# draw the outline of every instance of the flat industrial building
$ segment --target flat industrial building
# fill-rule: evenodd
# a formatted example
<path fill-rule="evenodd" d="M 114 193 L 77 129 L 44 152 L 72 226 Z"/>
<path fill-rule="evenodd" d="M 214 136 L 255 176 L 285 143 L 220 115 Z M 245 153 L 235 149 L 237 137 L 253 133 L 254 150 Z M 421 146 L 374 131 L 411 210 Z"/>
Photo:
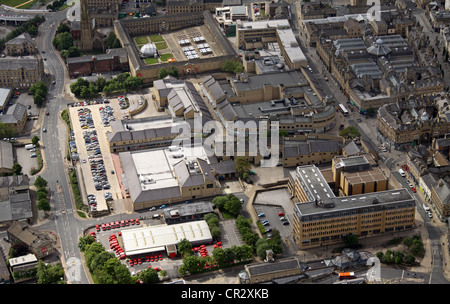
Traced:
<path fill-rule="evenodd" d="M 212 236 L 210 232 L 208 224 L 203 220 L 199 221 L 169 225 L 164 225 L 152 226 L 129 229 L 122 230 L 123 249 L 127 256 L 131 256 L 156 252 L 167 251 L 182 240 L 186 239 L 194 245 L 199 244 L 207 244 L 212 242 Z"/>

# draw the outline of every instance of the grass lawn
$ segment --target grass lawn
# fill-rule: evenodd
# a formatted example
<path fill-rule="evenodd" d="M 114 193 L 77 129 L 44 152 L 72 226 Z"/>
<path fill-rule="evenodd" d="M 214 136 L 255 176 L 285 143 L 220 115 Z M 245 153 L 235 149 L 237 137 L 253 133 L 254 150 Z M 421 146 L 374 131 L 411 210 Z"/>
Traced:
<path fill-rule="evenodd" d="M 7 5 L 8 6 L 15 7 L 29 1 L 30 0 L 1 0 L 0 3 L 1 4 Z"/>
<path fill-rule="evenodd" d="M 155 43 L 157 50 L 162 50 L 167 48 L 167 44 L 164 42 L 158 42 L 160 43 Z"/>
<path fill-rule="evenodd" d="M 145 61 L 145 63 L 150 65 L 151 64 L 155 64 L 159 62 L 160 61 L 156 58 L 146 58 Z"/>
<path fill-rule="evenodd" d="M 161 54 L 161 58 L 160 56 L 161 61 L 166 62 L 168 61 L 168 59 L 173 57 L 173 54 L 167 53 L 165 54 Z"/>
<path fill-rule="evenodd" d="M 164 42 L 164 40 L 162 36 L 158 35 L 151 35 L 150 38 L 151 41 L 154 42 Z"/>
<path fill-rule="evenodd" d="M 142 45 L 148 43 L 148 40 L 146 36 L 139 36 L 141 37 L 136 37 L 135 40 L 138 45 Z"/>

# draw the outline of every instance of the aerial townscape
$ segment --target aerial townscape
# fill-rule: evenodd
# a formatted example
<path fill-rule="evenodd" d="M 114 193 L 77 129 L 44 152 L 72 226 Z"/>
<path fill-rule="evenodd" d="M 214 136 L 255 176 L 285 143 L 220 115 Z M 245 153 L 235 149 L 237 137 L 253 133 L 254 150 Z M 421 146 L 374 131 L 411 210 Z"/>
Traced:
<path fill-rule="evenodd" d="M 269 0 L 0 0 L 0 283 L 13 285 L 60 284 L 68 285 L 121 284 L 181 290 L 173 299 L 270 298 L 270 285 L 377 284 L 448 284 L 450 279 L 450 0 Z M 198 286 L 235 286 L 221 293 L 217 290 L 199 291 Z M 237 289 L 254 284 L 260 289 Z"/>

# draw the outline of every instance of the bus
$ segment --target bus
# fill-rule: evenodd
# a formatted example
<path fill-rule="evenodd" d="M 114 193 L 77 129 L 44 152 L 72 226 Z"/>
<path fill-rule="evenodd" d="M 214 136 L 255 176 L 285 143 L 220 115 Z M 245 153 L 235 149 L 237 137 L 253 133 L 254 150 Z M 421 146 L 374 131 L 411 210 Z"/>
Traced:
<path fill-rule="evenodd" d="M 343 104 L 339 104 L 339 109 L 342 113 L 344 116 L 348 116 L 349 113 L 345 106 Z"/>
<path fill-rule="evenodd" d="M 340 280 L 345 279 L 352 279 L 356 278 L 354 272 L 341 272 L 343 273 L 339 273 L 339 278 Z"/>

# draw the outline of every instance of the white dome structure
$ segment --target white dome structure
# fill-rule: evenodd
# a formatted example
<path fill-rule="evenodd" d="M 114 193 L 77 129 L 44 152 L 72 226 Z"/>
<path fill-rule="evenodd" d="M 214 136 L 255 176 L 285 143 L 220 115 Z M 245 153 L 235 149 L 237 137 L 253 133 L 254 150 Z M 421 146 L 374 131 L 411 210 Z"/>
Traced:
<path fill-rule="evenodd" d="M 156 45 L 152 43 L 148 43 L 144 45 L 143 45 L 141 49 L 140 50 L 141 55 L 145 58 L 155 57 L 155 54 L 156 56 L 158 52 L 157 51 Z"/>

